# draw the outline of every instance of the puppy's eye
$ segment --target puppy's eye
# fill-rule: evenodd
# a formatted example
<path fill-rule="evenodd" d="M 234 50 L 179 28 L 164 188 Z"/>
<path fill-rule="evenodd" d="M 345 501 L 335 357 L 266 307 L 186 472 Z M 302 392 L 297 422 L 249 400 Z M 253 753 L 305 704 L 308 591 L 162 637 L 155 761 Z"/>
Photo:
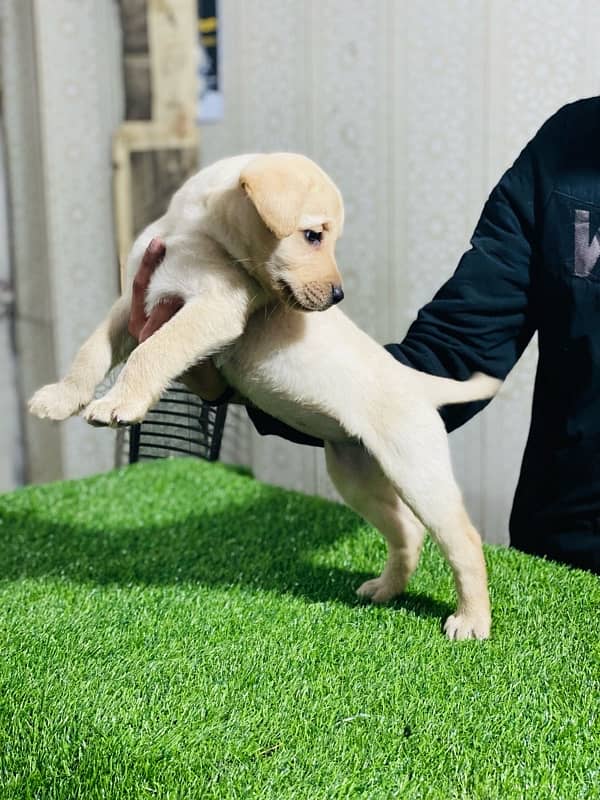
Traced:
<path fill-rule="evenodd" d="M 311 230 L 304 230 L 304 236 L 307 241 L 312 245 L 316 245 L 320 243 L 322 239 L 322 232 L 318 232 Z"/>

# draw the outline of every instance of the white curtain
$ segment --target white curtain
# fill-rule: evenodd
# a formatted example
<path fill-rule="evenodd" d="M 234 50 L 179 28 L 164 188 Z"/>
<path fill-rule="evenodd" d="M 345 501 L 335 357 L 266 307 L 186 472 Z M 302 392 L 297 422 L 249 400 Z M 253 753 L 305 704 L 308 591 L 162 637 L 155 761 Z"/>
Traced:
<path fill-rule="evenodd" d="M 14 280 L 17 301 L 16 322 L 19 373 L 25 399 L 39 386 L 62 375 L 80 344 L 106 312 L 117 293 L 118 280 L 111 193 L 111 135 L 121 119 L 122 106 L 120 38 L 117 6 L 112 0 L 3 0 L 0 7 L 2 73 Z M 114 462 L 114 435 L 109 431 L 96 432 L 77 419 L 57 426 L 38 421 L 24 413 L 25 478 L 36 482 L 65 477 L 75 477 L 110 468 Z M 3 416 L 0 423 L 3 438 L 11 435 L 12 421 Z"/>
<path fill-rule="evenodd" d="M 2 378 L 0 384 L 0 493 L 16 487 L 22 479 L 23 463 L 23 456 L 16 368 L 16 357 L 13 338 L 13 319 L 14 297 L 9 244 L 7 183 L 4 156 L 5 152 L 2 120 L 0 111 L 0 374 Z"/>

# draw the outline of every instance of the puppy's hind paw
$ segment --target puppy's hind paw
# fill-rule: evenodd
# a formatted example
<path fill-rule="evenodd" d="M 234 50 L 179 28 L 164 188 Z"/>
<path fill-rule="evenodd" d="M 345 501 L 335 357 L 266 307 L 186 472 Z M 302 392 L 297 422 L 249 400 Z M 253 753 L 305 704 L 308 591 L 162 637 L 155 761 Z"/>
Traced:
<path fill-rule="evenodd" d="M 490 638 L 491 622 L 489 615 L 484 615 L 476 616 L 463 613 L 457 613 L 448 617 L 444 625 L 444 632 L 447 638 L 451 640 L 462 640 L 471 639 L 484 640 Z"/>
<path fill-rule="evenodd" d="M 76 414 L 86 405 L 90 398 L 84 395 L 76 385 L 62 381 L 57 383 L 47 385 L 38 390 L 31 398 L 28 405 L 30 413 L 42 419 L 46 418 L 58 421 L 64 420 Z"/>
<path fill-rule="evenodd" d="M 396 580 L 384 574 L 378 577 L 365 582 L 358 588 L 356 592 L 359 597 L 377 604 L 386 603 L 403 592 L 405 587 L 404 583 L 401 579 Z"/>

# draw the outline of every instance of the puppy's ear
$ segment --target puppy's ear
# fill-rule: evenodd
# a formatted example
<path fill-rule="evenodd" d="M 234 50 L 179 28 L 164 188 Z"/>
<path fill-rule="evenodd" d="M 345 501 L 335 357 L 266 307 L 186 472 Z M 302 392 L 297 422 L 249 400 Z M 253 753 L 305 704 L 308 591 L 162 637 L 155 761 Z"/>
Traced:
<path fill-rule="evenodd" d="M 281 153 L 258 156 L 250 162 L 240 175 L 240 184 L 253 203 L 262 220 L 278 239 L 286 238 L 296 230 L 303 211 L 303 206 L 311 185 L 309 177 L 303 171 L 297 160 L 290 154 Z"/>

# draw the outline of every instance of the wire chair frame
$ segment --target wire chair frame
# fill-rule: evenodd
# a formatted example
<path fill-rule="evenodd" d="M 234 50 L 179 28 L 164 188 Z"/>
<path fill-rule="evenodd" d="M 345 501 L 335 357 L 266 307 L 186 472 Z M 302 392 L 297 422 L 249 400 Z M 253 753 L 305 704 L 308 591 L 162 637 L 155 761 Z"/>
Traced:
<path fill-rule="evenodd" d="M 223 434 L 227 412 L 227 404 L 215 406 L 203 401 L 181 384 L 174 384 L 163 396 L 155 407 L 150 410 L 142 423 L 131 426 L 129 433 L 129 463 L 175 456 L 184 456 L 201 458 L 208 461 L 215 461 L 219 459 Z"/>

